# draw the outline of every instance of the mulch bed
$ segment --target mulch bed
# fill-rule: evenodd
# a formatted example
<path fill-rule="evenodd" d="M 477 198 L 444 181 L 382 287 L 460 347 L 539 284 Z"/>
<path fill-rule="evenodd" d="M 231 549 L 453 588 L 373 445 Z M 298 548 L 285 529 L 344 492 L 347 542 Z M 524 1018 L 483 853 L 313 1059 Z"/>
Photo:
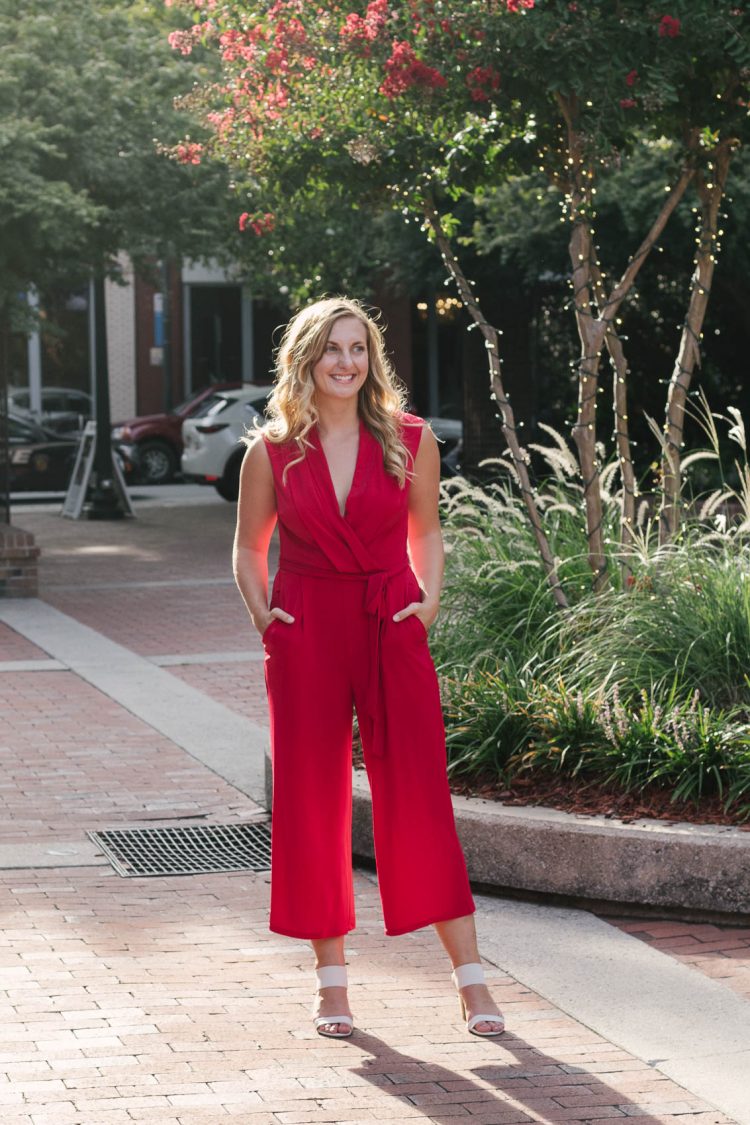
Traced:
<path fill-rule="evenodd" d="M 510 787 L 502 786 L 496 777 L 480 776 L 472 779 L 453 779 L 450 784 L 452 792 L 464 796 L 478 797 L 501 802 L 508 807 L 527 806 L 538 806 L 556 809 L 580 815 L 596 815 L 617 819 L 626 823 L 643 818 L 662 820 L 671 823 L 686 822 L 698 824 L 734 826 L 750 832 L 750 822 L 741 823 L 739 813 L 724 812 L 722 799 L 715 797 L 705 798 L 698 804 L 670 801 L 669 792 L 656 790 L 638 793 L 625 793 L 597 782 L 557 776 L 538 776 L 515 780 Z"/>

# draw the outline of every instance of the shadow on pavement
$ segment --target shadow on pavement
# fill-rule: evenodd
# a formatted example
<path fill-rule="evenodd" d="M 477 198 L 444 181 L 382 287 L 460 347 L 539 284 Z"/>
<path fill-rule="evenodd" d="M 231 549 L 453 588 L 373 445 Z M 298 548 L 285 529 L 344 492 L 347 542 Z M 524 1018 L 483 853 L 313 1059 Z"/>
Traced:
<path fill-rule="evenodd" d="M 506 1125 L 528 1121 L 547 1123 L 621 1118 L 643 1125 L 659 1125 L 677 1119 L 664 1112 L 664 1103 L 684 1096 L 683 1091 L 665 1091 L 664 1099 L 659 1099 L 660 1112 L 637 1111 L 641 1103 L 632 1101 L 628 1093 L 613 1089 L 596 1074 L 546 1054 L 509 1031 L 497 1039 L 488 1039 L 482 1048 L 485 1059 L 471 1070 L 477 1082 L 459 1072 L 399 1051 L 378 1037 L 355 1029 L 354 1038 L 343 1041 L 374 1056 L 351 1068 L 351 1073 L 361 1076 L 405 1107 L 421 1110 L 426 1118 L 436 1123 L 455 1122 L 458 1116 L 481 1121 L 483 1125 Z M 670 1087 L 672 1081 L 649 1068 L 643 1085 L 651 1085 L 656 1077 Z M 486 1060 L 488 1050 L 498 1054 L 501 1060 L 494 1064 Z M 421 1092 L 409 1093 L 399 1087 L 408 1086 L 426 1087 Z M 690 1119 L 682 1108 L 680 1120 Z M 445 1047 L 448 1052 L 455 1046 L 446 1042 Z M 551 1098 L 565 1100 L 550 1105 Z M 693 1112 L 700 1113 L 704 1107 L 697 1106 Z M 505 1061 L 508 1055 L 514 1056 L 515 1061 Z"/>

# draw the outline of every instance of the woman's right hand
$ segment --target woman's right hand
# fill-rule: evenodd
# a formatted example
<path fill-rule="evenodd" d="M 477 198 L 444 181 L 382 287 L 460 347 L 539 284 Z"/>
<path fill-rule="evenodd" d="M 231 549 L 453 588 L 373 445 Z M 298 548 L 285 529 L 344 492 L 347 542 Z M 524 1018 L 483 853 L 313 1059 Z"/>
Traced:
<path fill-rule="evenodd" d="M 263 637 L 274 619 L 277 619 L 286 624 L 290 624 L 294 623 L 295 618 L 291 615 L 279 607 L 275 607 L 269 610 L 263 621 L 259 622 L 257 626 L 260 636 Z"/>

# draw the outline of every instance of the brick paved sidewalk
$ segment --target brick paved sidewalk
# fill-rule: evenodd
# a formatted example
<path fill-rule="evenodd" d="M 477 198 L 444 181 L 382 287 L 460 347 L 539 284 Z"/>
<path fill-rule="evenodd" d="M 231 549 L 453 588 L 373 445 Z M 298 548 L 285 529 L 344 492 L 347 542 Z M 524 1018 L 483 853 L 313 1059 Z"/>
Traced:
<path fill-rule="evenodd" d="M 12 872 L 0 878 L 0 894 L 6 925 L 0 956 L 0 982 L 3 986 L 0 1101 L 2 1121 L 43 1125 L 177 1122 L 206 1124 L 234 1116 L 253 1125 L 329 1122 L 474 1121 L 485 1123 L 602 1121 L 623 1116 L 636 1123 L 702 1122 L 712 1125 L 728 1121 L 641 1061 L 631 1058 L 496 969 L 487 968 L 493 991 L 507 1014 L 509 1031 L 502 1040 L 482 1042 L 463 1031 L 436 936 L 431 929 L 396 938 L 383 937 L 376 887 L 361 873 L 355 881 L 358 928 L 349 943 L 350 996 L 358 1027 L 349 1043 L 320 1039 L 309 1020 L 313 983 L 308 945 L 266 931 L 268 877 L 245 875 L 123 880 L 108 871 Z"/>
<path fill-rule="evenodd" d="M 506 1013 L 509 1031 L 501 1040 L 481 1042 L 463 1030 L 444 955 L 432 928 L 401 937 L 384 937 L 375 877 L 363 871 L 355 875 L 358 927 L 348 943 L 350 996 L 358 1028 L 349 1042 L 320 1039 L 310 1021 L 313 984 L 310 946 L 267 931 L 268 874 L 122 880 L 107 867 L 0 871 L 0 902 L 4 923 L 0 946 L 0 1121 L 47 1125 L 181 1122 L 204 1125 L 234 1116 L 250 1125 L 468 1119 L 484 1123 L 602 1121 L 624 1116 L 637 1123 L 688 1121 L 732 1125 L 729 1119 L 488 964 L 492 990 Z M 227 572 L 233 513 L 231 505 L 209 504 L 191 509 L 145 508 L 133 524 L 70 523 L 40 512 L 17 519 L 42 545 L 42 596 L 65 613 L 161 664 L 197 689 L 258 721 L 264 714 L 261 653 Z M 70 841 L 89 828 L 206 818 L 213 823 L 243 818 L 257 811 L 252 801 L 112 700 L 68 671 L 5 672 L 0 679 L 0 748 L 6 768 L 0 781 L 0 843 Z M 46 654 L 0 625 L 0 660 L 43 660 Z M 196 663 L 174 664 L 173 658 L 202 656 Z"/>
<path fill-rule="evenodd" d="M 5 672 L 0 689 L 0 752 L 4 766 L 0 782 L 0 843 L 66 841 L 78 839 L 89 829 L 200 818 L 225 823 L 258 811 L 252 801 L 145 723 L 69 671 Z"/>

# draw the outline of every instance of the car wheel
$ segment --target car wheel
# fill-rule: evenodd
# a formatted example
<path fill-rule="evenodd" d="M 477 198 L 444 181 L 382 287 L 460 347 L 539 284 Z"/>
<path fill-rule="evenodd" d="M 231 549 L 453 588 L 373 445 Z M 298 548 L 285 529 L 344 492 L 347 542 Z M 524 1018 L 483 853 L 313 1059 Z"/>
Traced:
<path fill-rule="evenodd" d="M 177 465 L 177 457 L 172 447 L 161 441 L 145 441 L 138 446 L 138 470 L 141 481 L 146 484 L 160 484 L 168 482 L 173 478 Z"/>
<path fill-rule="evenodd" d="M 231 502 L 237 501 L 239 494 L 239 487 L 240 471 L 245 451 L 243 450 L 241 454 L 233 456 L 227 464 L 222 478 L 215 482 L 214 486 L 219 495 L 224 499 Z"/>

